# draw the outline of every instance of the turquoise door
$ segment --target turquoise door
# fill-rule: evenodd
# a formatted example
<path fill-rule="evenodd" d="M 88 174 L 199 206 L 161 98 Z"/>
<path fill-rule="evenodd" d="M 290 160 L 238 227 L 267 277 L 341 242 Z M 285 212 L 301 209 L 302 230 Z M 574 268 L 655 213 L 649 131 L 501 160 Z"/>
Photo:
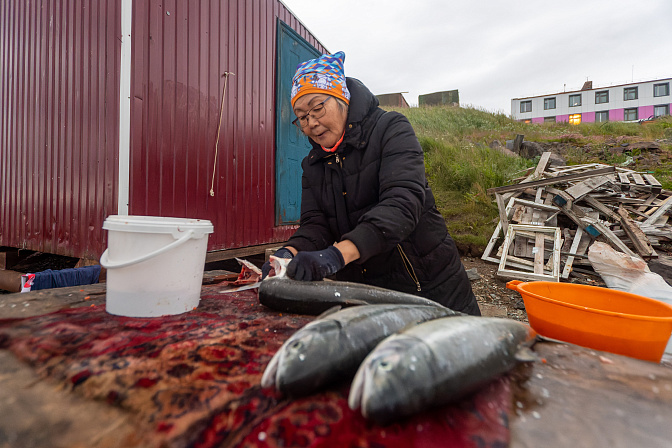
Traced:
<path fill-rule="evenodd" d="M 276 225 L 286 225 L 299 223 L 300 214 L 301 184 L 301 161 L 308 153 L 310 149 L 308 138 L 303 135 L 298 128 L 291 123 L 295 118 L 291 105 L 290 96 L 292 79 L 299 63 L 320 56 L 319 52 L 282 21 L 278 21 L 277 51 L 276 124 L 276 202 L 275 206 L 276 216 Z"/>

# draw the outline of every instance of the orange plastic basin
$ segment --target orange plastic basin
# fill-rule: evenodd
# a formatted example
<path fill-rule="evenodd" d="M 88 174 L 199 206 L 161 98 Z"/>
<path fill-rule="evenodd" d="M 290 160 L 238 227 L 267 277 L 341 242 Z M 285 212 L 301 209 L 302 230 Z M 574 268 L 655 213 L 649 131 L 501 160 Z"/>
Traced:
<path fill-rule="evenodd" d="M 654 299 L 611 289 L 591 286 L 539 281 L 525 282 L 515 280 L 507 283 L 507 288 L 518 291 L 523 298 L 530 325 L 540 335 L 594 349 L 618 354 L 649 361 L 660 362 L 666 346 L 672 332 L 672 306 Z"/>

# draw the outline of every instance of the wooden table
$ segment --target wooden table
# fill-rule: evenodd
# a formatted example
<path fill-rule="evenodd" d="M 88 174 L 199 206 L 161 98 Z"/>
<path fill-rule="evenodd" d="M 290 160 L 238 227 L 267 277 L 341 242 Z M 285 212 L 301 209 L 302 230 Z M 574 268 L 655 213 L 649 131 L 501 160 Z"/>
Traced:
<path fill-rule="evenodd" d="M 672 367 L 666 363 L 660 365 L 571 345 L 542 342 L 535 345 L 535 351 L 543 360 L 521 366 L 510 374 L 514 387 L 513 418 L 511 424 L 511 447 L 611 447 L 672 447 Z M 139 446 L 132 414 L 116 407 L 84 399 L 60 389 L 47 380 L 42 380 L 27 366 L 6 350 L 0 350 L 0 447 L 118 447 Z M 64 308 L 103 304 L 105 299 L 105 284 L 98 284 L 0 296 L 0 319 L 19 318 L 38 315 Z"/>

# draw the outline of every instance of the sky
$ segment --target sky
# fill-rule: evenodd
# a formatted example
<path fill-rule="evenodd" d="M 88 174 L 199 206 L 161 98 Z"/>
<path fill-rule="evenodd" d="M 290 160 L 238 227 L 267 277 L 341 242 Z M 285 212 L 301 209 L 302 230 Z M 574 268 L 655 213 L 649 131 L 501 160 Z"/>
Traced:
<path fill-rule="evenodd" d="M 345 75 L 358 78 L 375 94 L 403 92 L 406 100 L 411 106 L 418 105 L 418 95 L 455 89 L 459 91 L 460 104 L 510 115 L 512 99 L 581 89 L 585 81 L 592 80 L 593 88 L 672 77 L 672 0 L 590 0 L 568 1 L 526 0 L 341 0 L 334 2 L 307 0 L 281 0 L 330 52 L 345 51 Z"/>

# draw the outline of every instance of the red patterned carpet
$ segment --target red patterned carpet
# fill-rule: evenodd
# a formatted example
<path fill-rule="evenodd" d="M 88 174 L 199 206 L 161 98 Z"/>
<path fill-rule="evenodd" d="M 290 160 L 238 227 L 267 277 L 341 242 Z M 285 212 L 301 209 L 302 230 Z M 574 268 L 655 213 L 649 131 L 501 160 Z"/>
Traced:
<path fill-rule="evenodd" d="M 262 390 L 259 384 L 265 366 L 275 352 L 292 333 L 311 320 L 310 316 L 288 315 L 269 310 L 258 303 L 256 290 L 225 294 L 219 294 L 220 286 L 203 286 L 201 303 L 196 310 L 182 315 L 148 319 L 119 317 L 107 314 L 102 306 L 70 309 L 18 321 L 0 323 L 0 348 L 6 348 L 31 365 L 39 375 L 57 380 L 75 394 L 104 401 L 132 412 L 146 429 L 143 435 L 148 444 L 176 447 L 358 447 L 507 447 L 509 439 L 508 421 L 511 410 L 511 389 L 506 378 L 495 381 L 478 393 L 455 405 L 431 411 L 385 427 L 376 426 L 347 408 L 348 381 L 318 395 L 289 401 L 270 391 Z"/>

